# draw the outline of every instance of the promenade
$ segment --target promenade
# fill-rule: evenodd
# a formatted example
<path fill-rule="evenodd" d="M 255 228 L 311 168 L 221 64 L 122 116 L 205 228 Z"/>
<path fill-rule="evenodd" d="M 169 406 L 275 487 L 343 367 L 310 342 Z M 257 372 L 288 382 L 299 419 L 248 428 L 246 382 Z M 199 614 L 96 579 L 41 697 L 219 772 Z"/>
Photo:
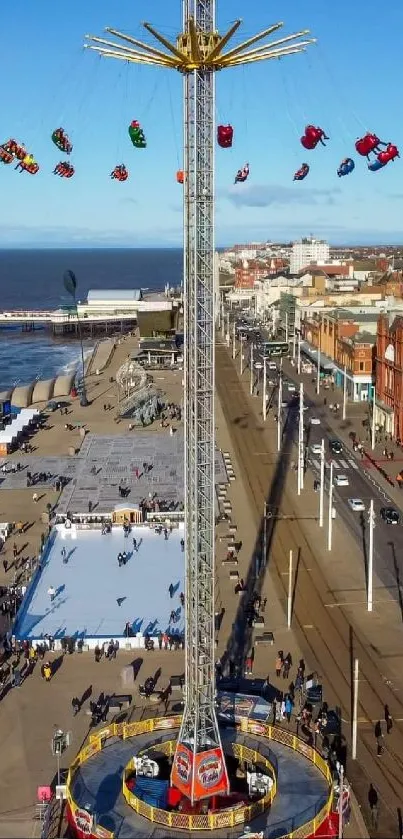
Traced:
<path fill-rule="evenodd" d="M 157 691 L 166 688 L 171 676 L 184 673 L 184 653 L 180 650 L 167 651 L 157 649 L 151 653 L 120 650 L 116 660 L 96 662 L 92 653 L 67 655 L 49 654 L 56 671 L 50 685 L 43 682 L 37 665 L 20 689 L 9 691 L 0 702 L 0 735 L 3 746 L 0 773 L 0 837 L 39 836 L 38 824 L 32 822 L 37 787 L 55 778 L 56 765 L 49 746 L 55 726 L 72 732 L 72 743 L 62 760 L 62 774 L 85 741 L 90 730 L 89 703 L 104 694 L 127 692 L 121 681 L 121 669 L 131 664 L 137 677 L 129 690 L 133 698 L 132 706 L 118 715 L 119 719 L 132 720 L 161 714 L 161 708 L 142 699 L 137 688 L 149 676 L 157 676 Z M 237 477 L 227 490 L 239 542 L 239 576 L 247 579 L 249 566 L 260 550 L 259 532 L 263 498 L 276 465 L 276 456 L 271 454 L 274 430 L 263 430 L 258 414 L 257 400 L 249 400 L 247 383 L 241 384 L 226 350 L 218 346 L 218 398 L 216 402 L 217 445 L 230 456 Z M 289 679 L 295 678 L 297 661 L 304 655 L 309 669 L 317 668 L 324 679 L 326 699 L 333 701 L 332 678 L 336 681 L 340 673 L 322 669 L 320 650 L 308 643 L 309 631 L 305 628 L 319 609 L 318 597 L 327 603 L 328 587 L 313 593 L 313 601 L 305 602 L 301 593 L 306 590 L 311 558 L 306 547 L 318 531 L 303 535 L 302 523 L 290 546 L 303 545 L 305 559 L 301 563 L 294 611 L 295 631 L 287 630 L 285 617 L 286 557 L 288 553 L 290 525 L 284 522 L 278 532 L 281 537 L 271 572 L 265 579 L 263 593 L 267 600 L 265 611 L 266 628 L 274 631 L 274 647 L 255 647 L 254 675 L 270 676 L 270 682 L 277 691 L 286 690 L 289 684 L 276 677 L 274 668 L 277 649 L 292 653 L 293 663 Z M 221 521 L 216 530 L 216 611 L 222 614 L 221 628 L 217 633 L 217 653 L 224 661 L 241 660 L 242 651 L 252 639 L 245 630 L 243 610 L 227 565 L 223 564 L 227 550 L 227 524 Z M 117 348 L 110 364 L 98 377 L 92 374 L 87 382 L 91 405 L 83 410 L 75 400 L 67 420 L 73 425 L 83 423 L 90 433 L 122 437 L 129 434 L 129 421 L 115 422 L 116 389 L 111 379 L 135 345 L 135 340 L 127 338 Z M 25 557 L 36 555 L 44 526 L 40 520 L 48 502 L 54 504 L 59 495 L 48 486 L 40 490 L 38 503 L 32 502 L 32 490 L 21 488 L 0 490 L 0 499 L 5 520 L 23 521 L 26 530 L 15 539 L 19 553 L 18 567 Z M 56 413 L 49 419 L 49 428 L 39 432 L 34 439 L 35 453 L 29 457 L 50 458 L 68 454 L 69 446 L 80 447 L 80 429 L 65 430 L 65 417 Z M 179 371 L 155 374 L 155 384 L 163 390 L 168 401 L 180 403 L 182 399 L 182 375 Z M 21 573 L 13 562 L 12 539 L 7 541 L 5 553 L 12 565 L 6 574 L 0 569 L 0 583 L 11 582 Z M 354 817 L 346 837 L 366 836 L 365 829 Z M 181 694 L 175 691 L 166 707 L 168 713 L 176 712 Z M 83 702 L 81 712 L 74 717 L 70 701 L 76 696 Z M 289 483 L 286 496 L 289 511 L 293 509 L 294 489 Z M 344 697 L 343 707 L 348 706 L 348 687 L 343 676 L 341 689 Z M 147 435 L 162 433 L 157 423 L 146 431 Z M 366 808 L 367 777 L 361 793 Z M 112 410 L 103 410 L 107 403 L 112 403 Z M 132 432 L 141 439 L 142 429 Z M 14 455 L 12 459 L 22 460 L 22 455 Z M 311 493 L 311 506 L 317 500 Z M 342 715 L 348 719 L 347 709 Z"/>
<path fill-rule="evenodd" d="M 311 668 L 317 670 L 325 688 L 325 697 L 329 703 L 341 707 L 344 734 L 350 740 L 352 659 L 358 657 L 360 665 L 359 697 L 358 762 L 348 761 L 347 773 L 362 806 L 366 812 L 369 782 L 373 782 L 382 798 L 380 835 L 395 837 L 397 833 L 397 813 L 403 790 L 403 766 L 399 756 L 403 746 L 401 725 L 403 716 L 401 652 L 403 639 L 401 614 L 395 595 L 374 579 L 375 604 L 373 614 L 367 614 L 364 558 L 360 547 L 338 518 L 334 523 L 332 553 L 327 552 L 325 535 L 318 528 L 318 495 L 313 492 L 313 475 L 306 475 L 306 488 L 299 499 L 296 493 L 296 475 L 288 466 L 297 456 L 289 435 L 284 434 L 280 463 L 277 457 L 277 429 L 272 416 L 264 426 L 261 414 L 261 399 L 249 396 L 249 371 L 245 372 L 242 383 L 227 349 L 222 345 L 217 348 L 217 386 L 236 455 L 236 471 L 243 476 L 256 529 L 260 532 L 255 551 L 261 550 L 261 531 L 264 499 L 274 514 L 268 529 L 268 571 L 260 581 L 263 594 L 267 597 L 265 629 L 275 632 L 275 649 L 287 650 L 293 635 Z M 295 566 L 293 616 L 293 633 L 288 633 L 289 642 L 284 641 L 284 634 L 278 635 L 277 613 L 272 613 L 273 596 L 278 592 L 284 609 L 278 623 L 284 627 L 288 578 L 288 556 L 293 549 Z M 247 654 L 252 640 L 244 626 L 241 610 L 232 633 L 229 655 L 236 659 Z M 374 725 L 378 719 L 383 720 L 383 709 L 387 702 L 395 722 L 391 735 L 385 737 L 385 751 L 381 759 L 377 758 Z M 254 673 L 265 676 L 268 668 L 267 653 L 258 646 L 255 659 Z M 250 574 L 254 574 L 253 560 L 249 562 Z M 242 574 L 246 580 L 247 565 Z"/>

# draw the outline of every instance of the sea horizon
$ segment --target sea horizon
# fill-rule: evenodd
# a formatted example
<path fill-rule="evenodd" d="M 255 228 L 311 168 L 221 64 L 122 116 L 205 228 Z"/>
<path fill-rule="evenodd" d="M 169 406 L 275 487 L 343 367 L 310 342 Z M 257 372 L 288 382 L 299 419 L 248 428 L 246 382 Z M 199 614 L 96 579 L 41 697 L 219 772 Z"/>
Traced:
<path fill-rule="evenodd" d="M 67 269 L 73 270 L 77 278 L 77 300 L 86 300 L 90 289 L 136 289 L 163 290 L 167 282 L 170 287 L 180 287 L 183 275 L 183 251 L 179 248 L 158 249 L 148 248 L 54 248 L 0 248 L 1 309 L 6 312 L 15 309 L 36 310 L 56 309 L 71 301 L 64 287 L 63 276 Z M 32 333 L 25 333 L 15 328 L 0 328 L 0 384 L 3 389 L 20 382 L 25 384 L 38 378 L 49 378 L 75 365 L 79 360 L 79 345 L 70 337 L 54 338 L 49 330 L 38 330 Z"/>

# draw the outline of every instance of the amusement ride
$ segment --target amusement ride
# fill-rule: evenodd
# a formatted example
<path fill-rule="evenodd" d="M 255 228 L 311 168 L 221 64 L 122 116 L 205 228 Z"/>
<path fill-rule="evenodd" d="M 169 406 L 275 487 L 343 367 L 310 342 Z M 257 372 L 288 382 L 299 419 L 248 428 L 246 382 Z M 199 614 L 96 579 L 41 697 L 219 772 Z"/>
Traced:
<path fill-rule="evenodd" d="M 107 31 L 115 40 L 92 36 L 87 37 L 88 47 L 103 56 L 127 62 L 157 66 L 182 73 L 184 90 L 184 285 L 185 333 L 185 471 L 186 653 L 185 700 L 182 722 L 172 768 L 171 783 L 193 803 L 231 791 L 215 708 L 214 610 L 215 606 L 214 580 L 215 506 L 214 466 L 215 454 L 214 382 L 215 313 L 214 228 L 214 148 L 216 139 L 215 116 L 215 79 L 217 71 L 254 62 L 258 62 L 302 52 L 313 40 L 299 40 L 308 34 L 307 30 L 266 43 L 268 37 L 283 26 L 279 22 L 234 47 L 228 45 L 242 23 L 238 19 L 224 35 L 219 34 L 216 24 L 216 0 L 182 0 L 183 31 L 173 44 L 148 23 L 143 25 L 159 45 L 153 46 L 109 27 Z M 217 139 L 221 147 L 230 148 L 234 139 L 232 126 L 218 126 Z M 136 125 L 131 141 L 144 147 L 145 139 Z M 246 164 L 236 175 L 236 182 L 245 181 L 250 173 Z"/>
<path fill-rule="evenodd" d="M 214 209 L 215 144 L 224 149 L 232 148 L 235 129 L 230 125 L 215 125 L 215 84 L 217 72 L 243 65 L 281 58 L 304 52 L 314 41 L 306 30 L 267 41 L 284 24 L 276 23 L 235 46 L 230 44 L 242 23 L 238 19 L 223 36 L 217 31 L 216 18 L 217 0 L 182 0 L 183 29 L 174 44 L 147 22 L 143 28 L 155 39 L 152 45 L 112 28 L 107 28 L 108 37 L 86 36 L 86 46 L 103 57 L 176 71 L 183 76 L 184 118 L 184 162 L 176 177 L 184 192 L 185 439 L 185 457 L 186 663 L 184 710 L 171 770 L 171 783 L 194 808 L 201 800 L 230 795 L 231 786 L 216 713 L 215 630 L 215 489 L 214 476 L 215 442 L 214 387 L 215 330 Z M 368 132 L 354 143 L 357 154 L 367 159 L 369 171 L 382 169 L 400 155 L 396 144 L 382 142 L 376 134 Z M 33 175 L 39 174 L 39 165 L 32 153 L 13 138 L 0 145 L 0 161 L 7 165 L 14 162 L 17 170 Z M 308 124 L 300 140 L 303 150 L 313 153 L 318 145 L 326 145 L 332 141 L 322 127 Z M 65 129 L 59 126 L 51 135 L 51 141 L 63 155 L 69 157 L 73 151 L 73 145 Z M 128 127 L 129 139 L 136 150 L 147 149 L 146 133 L 136 119 Z M 68 180 L 75 175 L 74 165 L 62 159 L 54 168 L 54 174 Z M 124 183 L 130 177 L 126 164 L 118 163 L 109 175 L 112 180 Z M 339 178 L 351 174 L 355 168 L 355 161 L 350 156 L 341 162 L 337 172 Z M 245 163 L 235 174 L 235 185 L 246 182 L 250 174 L 249 163 Z M 311 166 L 304 162 L 294 176 L 295 181 L 303 181 L 309 174 Z"/>

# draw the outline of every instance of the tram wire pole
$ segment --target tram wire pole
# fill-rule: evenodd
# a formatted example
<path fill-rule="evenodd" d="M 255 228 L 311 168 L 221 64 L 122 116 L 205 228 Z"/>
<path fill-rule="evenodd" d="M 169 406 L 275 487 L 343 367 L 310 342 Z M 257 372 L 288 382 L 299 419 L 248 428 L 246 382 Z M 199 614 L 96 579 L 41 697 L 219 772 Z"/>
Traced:
<path fill-rule="evenodd" d="M 345 364 L 344 366 L 343 391 L 343 405 L 342 416 L 343 422 L 346 418 L 346 414 L 347 392 L 347 369 Z"/>
<path fill-rule="evenodd" d="M 368 565 L 367 601 L 367 612 L 373 612 L 373 569 L 374 547 L 374 533 L 375 523 L 374 502 L 371 498 L 368 520 L 369 524 L 369 542 Z"/>
<path fill-rule="evenodd" d="M 293 572 L 293 553 L 290 549 L 289 556 L 289 562 L 288 585 L 287 612 L 287 626 L 290 630 L 292 619 L 292 594 Z"/>
<path fill-rule="evenodd" d="M 329 493 L 329 498 L 328 521 L 328 551 L 330 552 L 332 548 L 332 533 L 333 511 L 333 459 L 330 464 Z"/>
<path fill-rule="evenodd" d="M 278 405 L 277 428 L 277 450 L 279 453 L 281 448 L 282 426 L 282 383 L 282 361 L 281 359 L 280 369 L 278 391 Z"/>
<path fill-rule="evenodd" d="M 352 745 L 351 756 L 353 760 L 356 760 L 357 754 L 357 739 L 358 717 L 358 698 L 359 676 L 359 661 L 356 657 L 354 660 L 353 692 L 353 708 L 352 731 Z"/>
<path fill-rule="evenodd" d="M 325 443 L 323 438 L 321 443 L 320 466 L 320 483 L 319 506 L 319 526 L 323 528 L 324 518 L 324 503 L 325 463 Z"/>

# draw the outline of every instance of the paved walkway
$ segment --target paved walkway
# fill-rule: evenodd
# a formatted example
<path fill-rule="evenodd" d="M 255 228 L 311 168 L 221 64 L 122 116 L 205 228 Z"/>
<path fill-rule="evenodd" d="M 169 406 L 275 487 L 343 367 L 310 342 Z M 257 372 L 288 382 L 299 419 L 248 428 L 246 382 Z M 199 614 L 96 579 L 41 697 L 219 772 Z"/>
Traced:
<path fill-rule="evenodd" d="M 309 486 L 298 500 L 295 476 L 287 467 L 287 460 L 296 459 L 291 436 L 284 439 L 281 461 L 276 460 L 276 426 L 271 418 L 264 427 L 261 418 L 261 400 L 249 398 L 249 377 L 245 374 L 242 385 L 226 350 L 220 347 L 217 351 L 217 385 L 236 453 L 237 468 L 249 490 L 249 501 L 255 523 L 260 524 L 264 498 L 268 500 L 271 508 L 277 508 L 280 519 L 273 522 L 268 534 L 269 574 L 265 576 L 264 591 L 270 593 L 265 613 L 270 610 L 274 584 L 283 600 L 287 590 L 289 549 L 293 549 L 297 580 L 294 589 L 293 627 L 308 663 L 321 674 L 326 697 L 331 704 L 340 706 L 348 739 L 351 708 L 351 658 L 358 656 L 360 664 L 358 764 L 348 763 L 348 775 L 365 811 L 369 781 L 375 783 L 381 795 L 382 835 L 396 837 L 396 810 L 403 792 L 403 766 L 397 756 L 403 748 L 399 719 L 403 718 L 403 704 L 400 698 L 403 681 L 401 646 L 403 642 L 401 615 L 389 593 L 376 580 L 375 590 L 379 599 L 372 615 L 366 613 L 364 561 L 359 547 L 340 521 L 335 521 L 333 550 L 330 555 L 326 549 L 326 541 L 317 524 L 318 498 Z M 377 760 L 373 730 L 375 720 L 383 717 L 383 706 L 388 703 L 396 723 L 381 760 Z M 234 657 L 239 656 L 252 641 L 241 622 L 231 641 Z M 277 638 L 277 627 L 274 620 L 264 627 L 275 631 L 275 648 L 288 649 Z M 249 574 L 255 573 L 251 562 Z M 395 657 L 388 659 L 392 648 Z M 391 684 L 391 671 L 395 678 Z"/>

